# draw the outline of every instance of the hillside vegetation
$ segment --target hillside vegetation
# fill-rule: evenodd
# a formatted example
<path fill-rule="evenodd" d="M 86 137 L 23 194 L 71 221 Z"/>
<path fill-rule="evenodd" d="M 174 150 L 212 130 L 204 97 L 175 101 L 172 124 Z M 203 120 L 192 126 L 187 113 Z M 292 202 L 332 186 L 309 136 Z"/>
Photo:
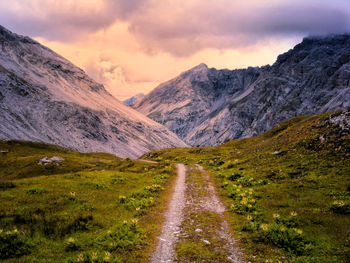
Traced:
<path fill-rule="evenodd" d="M 232 141 L 218 147 L 192 148 L 166 150 L 145 154 L 145 158 L 160 161 L 184 162 L 190 165 L 196 163 L 203 165 L 214 177 L 221 196 L 227 207 L 226 215 L 232 226 L 249 261 L 254 262 L 350 262 L 350 256 L 350 135 L 349 126 L 350 114 L 348 110 L 314 116 L 296 117 L 275 127 L 271 130 L 257 137 Z"/>
<path fill-rule="evenodd" d="M 157 235 L 163 220 L 160 215 L 166 207 L 170 186 L 174 173 L 173 168 L 164 163 L 160 164 L 152 164 L 128 159 L 122 160 L 113 155 L 97 153 L 83 154 L 52 145 L 20 141 L 1 141 L 0 146 L 0 262 L 146 262 L 154 248 Z M 46 164 L 39 164 L 40 160 L 46 157 L 50 159 L 54 156 L 65 159 Z"/>

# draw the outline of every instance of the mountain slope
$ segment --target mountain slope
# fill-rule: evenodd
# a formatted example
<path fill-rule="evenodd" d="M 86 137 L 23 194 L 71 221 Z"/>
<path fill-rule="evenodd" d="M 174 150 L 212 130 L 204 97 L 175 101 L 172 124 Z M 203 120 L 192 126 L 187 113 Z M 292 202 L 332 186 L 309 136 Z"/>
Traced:
<path fill-rule="evenodd" d="M 194 146 L 204 146 L 217 145 L 229 140 L 257 135 L 271 128 L 275 125 L 296 115 L 315 114 L 350 106 L 350 35 L 339 35 L 335 36 L 306 38 L 302 42 L 286 53 L 279 56 L 274 65 L 257 68 L 252 68 L 237 70 L 217 70 L 213 68 L 209 69 L 206 65 L 202 64 L 159 86 L 142 100 L 134 105 L 134 108 L 167 127 L 174 132 L 187 143 Z"/>
<path fill-rule="evenodd" d="M 205 167 L 215 180 L 218 191 L 226 205 L 228 218 L 236 236 L 240 241 L 237 245 L 244 248 L 245 262 L 259 263 L 264 262 L 349 262 L 350 256 L 349 240 L 350 220 L 350 108 L 341 111 L 326 113 L 315 116 L 301 116 L 293 118 L 276 126 L 267 132 L 255 137 L 231 141 L 216 147 L 208 147 L 164 150 L 147 154 L 142 157 L 161 162 L 185 163 L 189 166 L 199 164 Z"/>
<path fill-rule="evenodd" d="M 83 152 L 100 151 L 116 154 L 121 157 L 136 157 L 147 151 L 169 147 L 186 146 L 178 137 L 166 128 L 120 102 L 107 92 L 102 85 L 97 83 L 90 78 L 81 70 L 68 61 L 32 39 L 14 34 L 0 26 L 0 138 L 22 139 L 46 142 L 68 147 Z"/>
<path fill-rule="evenodd" d="M 142 93 L 138 93 L 140 94 L 136 94 L 136 95 L 131 97 L 131 98 L 124 100 L 124 103 L 129 106 L 132 106 L 133 105 L 138 101 L 144 98 L 145 95 Z"/>

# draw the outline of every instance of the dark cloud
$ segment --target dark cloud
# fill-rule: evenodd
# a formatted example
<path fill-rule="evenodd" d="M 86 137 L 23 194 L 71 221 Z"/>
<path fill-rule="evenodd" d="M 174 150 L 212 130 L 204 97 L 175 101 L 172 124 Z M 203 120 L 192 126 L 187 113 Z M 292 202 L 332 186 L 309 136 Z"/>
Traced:
<path fill-rule="evenodd" d="M 142 15 L 135 18 L 131 21 L 130 29 L 145 46 L 147 52 L 154 53 L 161 51 L 165 51 L 177 56 L 185 56 L 206 48 L 222 49 L 233 48 L 241 48 L 257 44 L 261 41 L 273 38 L 313 35 L 320 35 L 332 33 L 344 33 L 350 31 L 349 22 L 350 13 L 349 8 L 344 8 L 346 1 L 336 1 L 326 4 L 311 0 L 305 4 L 300 1 L 280 2 L 276 4 L 267 4 L 263 1 L 256 1 L 254 5 L 246 6 L 237 2 L 229 6 L 196 6 L 191 8 L 171 19 L 166 16 L 161 16 Z"/>
<path fill-rule="evenodd" d="M 113 24 L 116 20 L 125 20 L 133 13 L 137 11 L 147 0 L 103 0 L 96 4 L 89 6 L 85 0 L 73 1 L 33 0 L 13 0 L 13 2 L 21 7 L 20 9 L 12 9 L 10 4 L 6 1 L 0 0 L 0 23 L 18 33 L 32 36 L 33 37 L 42 37 L 50 40 L 67 41 L 79 39 L 86 34 L 98 31 L 98 30 L 107 28 Z"/>
<path fill-rule="evenodd" d="M 192 0 L 184 1 L 164 0 L 160 1 L 152 0 L 102 0 L 94 6 L 85 6 L 86 1 L 72 1 L 70 6 L 62 8 L 54 0 L 12 0 L 21 6 L 20 10 L 11 8 L 4 1 L 0 0 L 0 23 L 19 33 L 37 37 L 43 37 L 50 40 L 68 41 L 82 38 L 86 34 L 107 28 L 117 21 L 123 21 L 129 23 L 129 30 L 143 47 L 145 52 L 151 54 L 159 52 L 166 52 L 176 56 L 186 56 L 206 48 L 222 49 L 233 48 L 240 49 L 273 38 L 303 36 L 308 35 L 349 32 L 350 7 L 347 0 L 334 0 L 330 1 L 314 0 L 303 1 L 299 0 L 268 1 L 252 0 L 243 2 L 236 0 L 218 0 L 214 1 Z"/>

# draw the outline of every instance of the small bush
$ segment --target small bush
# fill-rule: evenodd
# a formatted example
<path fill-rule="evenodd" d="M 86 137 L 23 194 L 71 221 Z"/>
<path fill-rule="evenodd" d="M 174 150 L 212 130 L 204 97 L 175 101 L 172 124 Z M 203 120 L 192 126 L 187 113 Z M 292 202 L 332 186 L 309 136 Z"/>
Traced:
<path fill-rule="evenodd" d="M 125 221 L 122 223 L 117 224 L 114 228 L 109 231 L 103 237 L 99 238 L 98 243 L 102 245 L 103 248 L 111 252 L 116 252 L 137 250 L 142 248 L 145 243 L 145 235 L 143 230 L 139 227 L 136 219 L 129 221 Z"/>
<path fill-rule="evenodd" d="M 283 249 L 287 251 L 296 255 L 303 255 L 309 253 L 312 248 L 312 244 L 308 241 L 306 239 L 302 234 L 302 230 L 294 228 L 289 228 L 283 225 L 274 223 L 269 225 L 265 224 L 260 225 L 258 235 L 258 239 L 262 242 L 270 243 L 275 246 Z"/>
<path fill-rule="evenodd" d="M 48 192 L 47 190 L 39 188 L 31 188 L 33 189 L 28 189 L 27 192 L 27 194 L 34 195 L 39 194 L 43 194 Z"/>
<path fill-rule="evenodd" d="M 6 231 L 0 230 L 0 259 L 6 259 L 10 258 L 17 257 L 30 253 L 31 244 L 30 244 L 29 240 L 24 233 L 17 231 L 17 229 L 12 230 L 14 231 Z"/>
<path fill-rule="evenodd" d="M 14 219 L 14 223 L 18 225 L 24 225 L 32 235 L 36 233 L 41 233 L 47 236 L 53 236 L 62 237 L 68 234 L 70 234 L 76 231 L 84 231 L 88 229 L 93 219 L 93 215 L 83 213 L 75 215 L 57 215 L 54 211 L 39 209 L 34 209 L 32 210 L 20 211 L 20 213 L 13 215 Z"/>
<path fill-rule="evenodd" d="M 70 239 L 69 237 L 65 243 L 65 251 L 76 251 L 81 249 L 80 244 L 79 246 L 74 238 L 70 237 Z"/>
<path fill-rule="evenodd" d="M 69 263 L 73 263 L 77 262 L 82 263 L 122 263 L 122 261 L 120 258 L 116 257 L 109 252 L 99 252 L 85 253 L 87 252 L 79 254 L 76 258 L 72 259 L 69 259 L 69 260 L 65 262 Z"/>
<path fill-rule="evenodd" d="M 335 201 L 331 204 L 330 209 L 333 213 L 342 214 L 350 214 L 350 203 L 343 201 Z"/>
<path fill-rule="evenodd" d="M 15 187 L 15 184 L 12 182 L 7 181 L 5 182 L 0 182 L 0 190 L 2 190 L 11 189 Z"/>
<path fill-rule="evenodd" d="M 240 173 L 237 172 L 233 174 L 228 176 L 227 179 L 231 181 L 234 181 L 242 177 L 243 175 Z"/>
<path fill-rule="evenodd" d="M 114 184 L 121 184 L 125 183 L 126 179 L 126 176 L 124 175 L 120 175 L 116 174 L 112 176 L 111 179 L 111 183 Z"/>

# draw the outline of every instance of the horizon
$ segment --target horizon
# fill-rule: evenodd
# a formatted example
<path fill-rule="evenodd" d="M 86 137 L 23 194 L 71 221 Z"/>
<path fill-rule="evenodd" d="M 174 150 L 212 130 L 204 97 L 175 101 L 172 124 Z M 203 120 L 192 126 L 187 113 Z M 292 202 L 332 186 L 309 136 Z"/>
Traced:
<path fill-rule="evenodd" d="M 286 52 L 307 37 L 313 35 L 343 34 L 350 32 L 350 6 L 343 0 L 329 2 L 314 0 L 308 2 L 284 0 L 274 0 L 263 4 L 255 0 L 243 4 L 238 1 L 222 0 L 201 5 L 199 0 L 192 0 L 178 6 L 175 1 L 166 1 L 159 3 L 149 0 L 121 1 L 100 0 L 80 1 L 67 1 L 63 4 L 52 0 L 22 1 L 16 0 L 10 4 L 0 0 L 0 24 L 17 34 L 28 36 L 53 50 L 84 70 L 90 77 L 103 84 L 109 92 L 122 101 L 140 93 L 146 94 L 162 83 L 202 63 L 206 64 L 209 68 L 232 69 L 261 66 L 274 63 L 278 55 Z"/>

